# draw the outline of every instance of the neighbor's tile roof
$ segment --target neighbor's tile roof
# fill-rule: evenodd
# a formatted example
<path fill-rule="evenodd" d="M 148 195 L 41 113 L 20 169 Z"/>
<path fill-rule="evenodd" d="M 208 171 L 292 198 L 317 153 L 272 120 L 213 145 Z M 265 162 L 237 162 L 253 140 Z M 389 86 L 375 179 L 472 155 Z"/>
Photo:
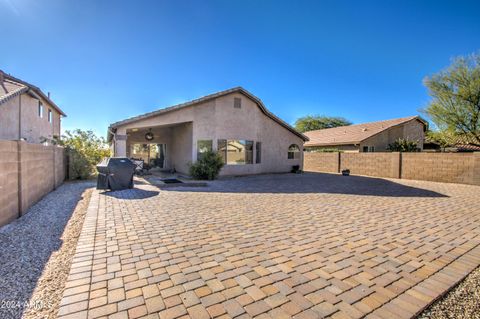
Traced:
<path fill-rule="evenodd" d="M 1 104 L 18 95 L 29 91 L 40 96 L 45 100 L 58 112 L 63 116 L 66 117 L 66 114 L 46 95 L 37 87 L 29 83 L 12 76 L 0 70 L 0 73 L 2 73 L 4 78 L 3 82 L 8 92 L 5 92 L 4 88 L 0 84 L 0 104 Z"/>
<path fill-rule="evenodd" d="M 427 123 L 418 116 L 412 116 L 408 117 L 367 123 L 324 129 L 306 132 L 304 134 L 311 140 L 305 143 L 305 147 L 312 146 L 330 146 L 337 145 L 358 144 L 362 141 L 368 138 L 394 126 L 402 124 L 412 120 L 417 119 L 426 124 Z"/>

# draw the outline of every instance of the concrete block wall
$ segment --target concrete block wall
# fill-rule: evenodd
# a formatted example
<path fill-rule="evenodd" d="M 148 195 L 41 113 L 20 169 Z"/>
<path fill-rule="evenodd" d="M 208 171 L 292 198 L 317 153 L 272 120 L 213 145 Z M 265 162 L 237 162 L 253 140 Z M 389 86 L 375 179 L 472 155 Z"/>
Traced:
<path fill-rule="evenodd" d="M 28 209 L 45 195 L 60 185 L 63 181 L 65 176 L 64 161 L 64 149 L 56 146 L 46 146 L 38 144 L 30 144 L 23 141 L 0 141 L 0 226 L 9 222 L 25 213 Z"/>
<path fill-rule="evenodd" d="M 324 172 L 339 173 L 339 157 L 341 153 L 335 152 L 304 152 L 304 164 L 305 170 Z"/>
<path fill-rule="evenodd" d="M 470 153 L 404 153 L 402 156 L 402 178 L 409 179 L 414 179 L 443 182 L 450 182 L 466 184 L 474 184 L 475 158 L 480 154 Z"/>
<path fill-rule="evenodd" d="M 394 153 L 387 152 L 383 153 L 379 152 L 371 153 L 335 153 L 307 152 L 304 154 L 305 162 L 304 171 L 325 172 L 339 172 L 345 169 L 350 169 L 351 174 L 379 177 L 434 181 L 438 182 L 459 183 L 465 184 L 480 185 L 480 153 Z M 340 167 L 336 171 L 334 167 Z"/>
<path fill-rule="evenodd" d="M 10 141 L 0 140 L 0 226 L 10 222 L 19 216 L 19 194 L 18 179 L 19 175 L 18 164 L 18 143 L 15 141 Z"/>
<path fill-rule="evenodd" d="M 399 161 L 399 153 L 340 153 L 340 170 L 350 169 L 351 174 L 373 176 L 378 177 L 399 178 L 399 169 L 398 165 Z"/>

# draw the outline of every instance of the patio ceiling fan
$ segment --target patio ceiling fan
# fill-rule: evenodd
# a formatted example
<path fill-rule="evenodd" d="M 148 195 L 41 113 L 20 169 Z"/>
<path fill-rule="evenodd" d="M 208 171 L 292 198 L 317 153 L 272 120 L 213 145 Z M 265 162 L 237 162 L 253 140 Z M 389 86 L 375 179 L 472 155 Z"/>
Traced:
<path fill-rule="evenodd" d="M 154 135 L 151 130 L 150 128 L 149 130 L 145 135 L 145 139 L 148 141 L 152 141 L 154 139 Z"/>

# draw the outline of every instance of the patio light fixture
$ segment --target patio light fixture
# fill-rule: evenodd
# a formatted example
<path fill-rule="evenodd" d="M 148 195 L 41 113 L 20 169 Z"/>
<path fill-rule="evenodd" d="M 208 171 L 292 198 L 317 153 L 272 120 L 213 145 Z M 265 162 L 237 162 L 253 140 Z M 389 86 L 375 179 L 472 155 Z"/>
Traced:
<path fill-rule="evenodd" d="M 154 135 L 151 131 L 151 129 L 149 129 L 149 130 L 145 135 L 145 139 L 148 141 L 152 141 L 154 139 Z"/>

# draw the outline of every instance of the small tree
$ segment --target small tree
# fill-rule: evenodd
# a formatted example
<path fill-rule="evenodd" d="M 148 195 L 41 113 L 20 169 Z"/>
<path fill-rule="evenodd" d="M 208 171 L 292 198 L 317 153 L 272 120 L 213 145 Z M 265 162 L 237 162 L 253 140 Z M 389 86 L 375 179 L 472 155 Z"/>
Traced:
<path fill-rule="evenodd" d="M 65 146 L 69 156 L 69 174 L 70 179 L 88 179 L 96 174 L 95 166 L 104 158 L 110 156 L 110 150 L 103 137 L 98 137 L 91 131 L 85 131 L 78 129 L 71 131 L 66 131 L 60 140 L 59 144 Z"/>
<path fill-rule="evenodd" d="M 432 120 L 441 131 L 447 131 L 448 134 L 460 136 L 472 140 L 475 144 L 480 145 L 480 54 L 475 54 L 467 57 L 460 57 L 455 59 L 450 67 L 424 80 L 424 84 L 428 89 L 432 99 L 430 103 L 424 111 Z"/>
<path fill-rule="evenodd" d="M 344 118 L 340 117 L 331 117 L 315 115 L 309 115 L 300 118 L 296 120 L 295 125 L 295 129 L 303 133 L 304 132 L 315 130 L 330 128 L 341 126 L 351 125 L 352 123 Z"/>
<path fill-rule="evenodd" d="M 388 145 L 387 150 L 394 152 L 417 152 L 420 150 L 417 145 L 417 143 L 418 142 L 405 139 L 398 139 L 394 142 Z"/>
<path fill-rule="evenodd" d="M 220 155 L 212 151 L 208 151 L 204 153 L 203 152 L 201 157 L 195 163 L 190 165 L 189 171 L 191 176 L 196 179 L 203 180 L 211 180 L 216 179 L 222 167 L 224 166 L 223 159 Z"/>
<path fill-rule="evenodd" d="M 428 140 L 432 141 L 438 144 L 443 152 L 444 150 L 445 152 L 445 148 L 452 146 L 456 144 L 456 139 L 455 134 L 454 134 L 450 131 L 446 130 L 440 131 L 436 130 L 438 131 L 429 131 L 427 132 L 427 136 Z"/>

